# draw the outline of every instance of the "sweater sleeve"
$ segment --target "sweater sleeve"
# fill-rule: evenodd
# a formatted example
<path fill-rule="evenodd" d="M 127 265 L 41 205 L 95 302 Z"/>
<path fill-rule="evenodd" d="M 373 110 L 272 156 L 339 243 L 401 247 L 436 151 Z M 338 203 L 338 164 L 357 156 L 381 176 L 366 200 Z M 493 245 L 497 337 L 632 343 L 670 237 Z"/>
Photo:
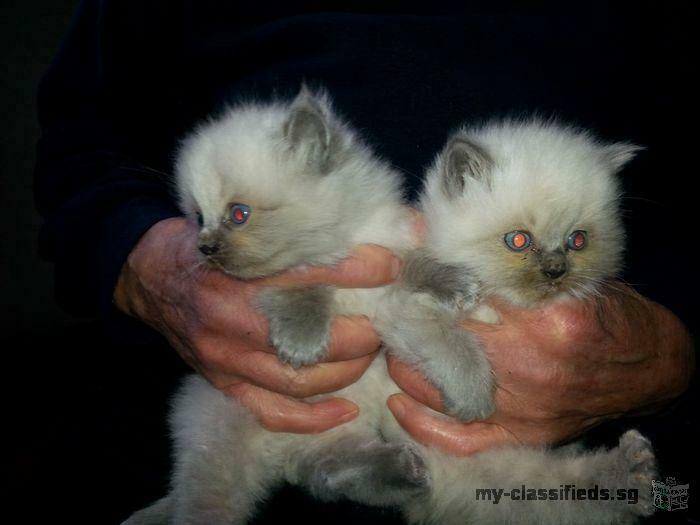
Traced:
<path fill-rule="evenodd" d="M 122 265 L 141 236 L 156 222 L 178 214 L 169 186 L 169 159 L 174 139 L 166 114 L 170 96 L 162 87 L 167 60 L 161 57 L 165 46 L 174 44 L 165 30 L 153 30 L 159 4 L 145 1 L 146 8 L 133 2 L 122 2 L 117 9 L 106 1 L 88 0 L 79 8 L 70 30 L 39 88 L 38 107 L 41 130 L 35 174 L 35 197 L 43 222 L 39 240 L 40 255 L 55 264 L 56 297 L 67 310 L 80 315 L 107 314 L 112 308 L 112 296 Z"/>

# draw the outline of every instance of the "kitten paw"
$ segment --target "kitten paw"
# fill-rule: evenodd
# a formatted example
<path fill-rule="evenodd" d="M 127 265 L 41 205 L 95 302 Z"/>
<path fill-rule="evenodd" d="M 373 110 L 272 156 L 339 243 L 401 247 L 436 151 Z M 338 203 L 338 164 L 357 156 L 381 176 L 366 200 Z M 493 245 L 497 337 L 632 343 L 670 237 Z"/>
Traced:
<path fill-rule="evenodd" d="M 488 385 L 483 385 L 479 386 L 466 379 L 461 385 L 452 385 L 448 388 L 440 388 L 442 396 L 443 403 L 448 414 L 460 420 L 464 421 L 481 420 L 486 419 L 494 413 L 496 408 L 493 393 L 493 386 L 491 381 Z"/>
<path fill-rule="evenodd" d="M 619 444 L 620 458 L 623 463 L 626 474 L 626 487 L 638 489 L 638 503 L 630 506 L 633 513 L 639 516 L 650 516 L 654 511 L 652 492 L 652 480 L 658 477 L 657 465 L 655 456 L 650 441 L 635 430 L 626 431 L 621 437 Z"/>
<path fill-rule="evenodd" d="M 424 460 L 417 450 L 411 445 L 382 444 L 358 449 L 358 454 L 355 458 L 332 457 L 321 461 L 315 466 L 310 485 L 311 493 L 320 500 L 331 501 L 347 499 L 366 504 L 383 506 L 392 505 L 400 505 L 428 491 L 432 485 L 430 473 Z"/>
<path fill-rule="evenodd" d="M 278 358 L 284 363 L 289 364 L 296 369 L 302 366 L 317 364 L 327 351 L 327 341 L 329 336 L 326 330 L 319 330 L 315 332 L 303 334 L 298 333 L 292 334 L 285 330 L 271 330 L 270 338 L 273 345 L 277 350 Z"/>
<path fill-rule="evenodd" d="M 388 479 L 387 481 L 398 486 L 404 485 L 408 489 L 415 489 L 419 491 L 428 490 L 431 485 L 431 479 L 429 471 L 423 458 L 413 446 L 405 444 L 397 446 L 396 459 L 396 471 L 397 475 L 396 479 Z"/>
<path fill-rule="evenodd" d="M 271 344 L 277 349 L 277 354 L 280 360 L 296 368 L 318 363 L 326 352 L 330 336 L 332 291 L 323 287 L 318 287 L 300 290 L 280 290 L 272 288 L 261 292 L 258 298 L 259 304 L 269 321 L 269 336 Z"/>

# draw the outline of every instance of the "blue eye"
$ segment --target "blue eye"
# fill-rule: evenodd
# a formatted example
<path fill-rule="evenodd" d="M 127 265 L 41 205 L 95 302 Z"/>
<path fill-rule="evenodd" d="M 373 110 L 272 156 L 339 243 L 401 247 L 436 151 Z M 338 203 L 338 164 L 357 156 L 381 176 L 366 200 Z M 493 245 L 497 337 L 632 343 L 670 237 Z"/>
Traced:
<path fill-rule="evenodd" d="M 580 250 L 584 248 L 586 244 L 587 240 L 587 232 L 580 230 L 572 232 L 567 241 L 567 245 L 569 249 L 574 250 Z"/>
<path fill-rule="evenodd" d="M 200 212 L 196 212 L 196 217 L 198 226 L 201 228 L 203 227 L 204 223 L 203 217 L 201 213 Z"/>
<path fill-rule="evenodd" d="M 529 233 L 524 231 L 520 231 L 516 230 L 508 233 L 504 235 L 504 241 L 508 248 L 512 250 L 517 252 L 522 251 L 526 249 L 530 246 L 531 242 L 531 238 Z"/>
<path fill-rule="evenodd" d="M 230 218 L 233 223 L 237 225 L 243 224 L 247 221 L 251 211 L 248 205 L 242 204 L 232 204 L 230 211 Z"/>

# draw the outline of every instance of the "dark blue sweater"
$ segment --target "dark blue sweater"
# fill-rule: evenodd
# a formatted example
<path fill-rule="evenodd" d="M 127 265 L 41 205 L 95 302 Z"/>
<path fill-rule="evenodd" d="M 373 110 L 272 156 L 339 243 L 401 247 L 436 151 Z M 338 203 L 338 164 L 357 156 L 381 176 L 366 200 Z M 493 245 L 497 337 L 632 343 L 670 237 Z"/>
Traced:
<path fill-rule="evenodd" d="M 55 263 L 59 298 L 67 308 L 82 314 L 109 311 L 114 284 L 125 258 L 143 233 L 158 220 L 178 214 L 168 187 L 176 143 L 189 129 L 230 100 L 294 95 L 302 81 L 329 88 L 339 111 L 358 128 L 379 153 L 405 172 L 409 195 L 415 195 L 423 171 L 455 126 L 489 117 L 537 112 L 592 127 L 605 139 L 627 139 L 646 146 L 648 151 L 628 168 L 626 187 L 634 195 L 655 199 L 659 206 L 629 201 L 632 281 L 653 284 L 641 292 L 650 293 L 683 313 L 682 261 L 674 260 L 674 271 L 660 277 L 657 269 L 668 266 L 668 254 L 686 240 L 668 203 L 683 203 L 675 188 L 684 169 L 683 138 L 670 131 L 685 107 L 685 80 L 691 57 L 675 18 L 659 8 L 618 13 L 589 6 L 567 12 L 456 8 L 468 2 L 423 2 L 418 9 L 406 2 L 373 1 L 342 2 L 271 1 L 243 6 L 238 2 L 151 0 L 86 0 L 78 12 L 71 29 L 39 89 L 39 111 L 42 129 L 36 175 L 36 197 L 45 222 L 40 241 L 42 255 Z"/>

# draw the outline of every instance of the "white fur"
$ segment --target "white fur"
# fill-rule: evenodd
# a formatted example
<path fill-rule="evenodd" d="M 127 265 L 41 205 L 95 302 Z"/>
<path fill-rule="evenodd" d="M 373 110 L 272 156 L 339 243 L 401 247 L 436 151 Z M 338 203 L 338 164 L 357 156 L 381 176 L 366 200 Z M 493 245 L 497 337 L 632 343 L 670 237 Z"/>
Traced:
<path fill-rule="evenodd" d="M 170 496 L 131 517 L 124 525 L 167 524 L 233 525 L 246 523 L 259 503 L 280 480 L 309 485 L 308 470 L 325 458 L 350 435 L 373 444 L 382 438 L 420 450 L 428 466 L 433 490 L 404 504 L 407 517 L 411 523 L 453 524 L 474 523 L 595 523 L 605 519 L 629 520 L 629 509 L 616 503 L 605 510 L 577 504 L 502 503 L 474 502 L 475 488 L 509 488 L 522 482 L 547 488 L 565 483 L 609 482 L 618 469 L 626 483 L 629 472 L 615 463 L 621 450 L 595 452 L 585 456 L 519 448 L 482 454 L 469 458 L 452 458 L 413 443 L 386 408 L 385 399 L 399 390 L 387 374 L 384 356 L 378 356 L 358 382 L 332 395 L 352 399 L 361 408 L 358 419 L 318 435 L 273 433 L 263 429 L 246 409 L 195 375 L 187 379 L 175 399 L 171 419 L 175 450 L 175 468 Z M 333 236 L 329 252 L 313 258 L 312 263 L 337 260 L 358 243 L 377 243 L 402 254 L 412 247 L 410 217 L 402 203 L 398 176 L 359 143 L 352 132 L 332 115 L 327 100 L 320 98 L 322 110 L 338 134 L 343 161 L 322 178 L 312 175 L 303 156 L 291 154 L 282 130 L 291 108 L 289 104 L 236 106 L 217 119 L 206 124 L 184 143 L 178 162 L 177 177 L 182 207 L 188 214 L 200 209 L 204 216 L 204 235 L 217 228 L 231 202 L 263 202 L 265 206 L 289 206 L 292 214 L 309 213 L 304 220 L 320 222 Z M 445 261 L 476 261 L 474 255 L 454 247 L 502 223 L 504 215 L 516 221 L 531 208 L 539 210 L 535 222 L 562 220 L 549 209 L 565 202 L 584 216 L 604 212 L 617 190 L 604 175 L 604 166 L 585 145 L 571 151 L 547 130 L 528 141 L 506 126 L 501 132 L 484 135 L 512 161 L 498 176 L 496 196 L 475 188 L 463 203 L 445 203 L 439 196 L 434 177 L 429 176 L 423 208 L 428 214 L 429 246 Z M 335 314 L 366 314 L 381 327 L 392 326 L 385 317 L 403 294 L 390 288 L 336 291 Z M 593 182 L 584 185 L 577 176 L 561 179 L 562 167 L 573 161 Z M 416 294 L 402 308 L 432 308 L 433 302 L 422 294 Z M 571 203 L 566 195 L 585 192 L 591 197 Z M 534 181 L 525 176 L 534 169 L 538 174 Z"/>
<path fill-rule="evenodd" d="M 480 128 L 462 129 L 454 136 L 477 146 L 488 158 L 476 164 L 477 176 L 464 172 L 464 190 L 451 194 L 444 186 L 450 143 L 428 171 L 420 204 L 428 226 L 424 250 L 439 263 L 461 268 L 479 283 L 478 297 L 494 294 L 517 304 L 527 305 L 556 298 L 594 294 L 619 269 L 624 239 L 619 213 L 620 187 L 614 175 L 638 148 L 627 144 L 603 145 L 591 137 L 589 133 L 552 122 L 531 120 L 494 122 Z M 470 523 L 628 523 L 652 512 L 649 490 L 655 466 L 650 444 L 636 432 L 627 432 L 615 449 L 583 452 L 574 447 L 554 451 L 521 447 L 494 450 L 465 458 L 449 458 L 435 450 L 423 449 L 434 483 L 430 495 L 412 502 L 405 508 L 410 522 L 446 525 Z M 448 333 L 460 317 L 469 317 L 497 323 L 499 314 L 484 304 L 469 302 L 462 308 L 458 302 L 448 305 L 437 301 L 432 304 L 424 297 L 415 300 L 399 292 L 403 309 L 394 307 L 384 339 L 390 341 L 391 351 L 409 355 L 413 362 L 434 368 L 450 351 L 438 344 L 445 336 L 436 337 L 430 349 L 415 328 L 432 315 L 432 325 L 449 326 L 440 333 Z M 518 254 L 516 264 L 504 243 L 504 234 L 514 230 L 530 231 L 540 251 L 562 249 L 570 232 L 581 229 L 588 231 L 587 259 L 577 259 L 582 253 L 567 253 L 573 282 L 557 295 L 525 296 L 519 282 L 517 265 L 524 255 Z M 499 504 L 475 500 L 477 488 L 517 489 L 522 484 L 532 488 L 556 489 L 568 483 L 583 487 L 630 488 L 638 490 L 639 504 L 629 505 L 625 502 L 528 501 L 501 500 Z M 458 365 L 430 378 L 447 393 L 472 372 Z M 407 311 L 423 308 L 422 319 L 411 318 Z M 406 438 L 400 430 L 395 435 L 385 428 L 383 434 L 394 439 Z M 461 353 L 474 349 L 472 342 L 467 339 Z M 434 355 L 435 348 L 442 348 L 440 355 Z"/>
<path fill-rule="evenodd" d="M 560 247 L 574 229 L 586 230 L 593 245 L 603 246 L 595 268 L 589 268 L 589 287 L 581 285 L 568 292 L 593 292 L 602 280 L 614 276 L 620 268 L 624 237 L 619 208 L 621 189 L 614 175 L 639 147 L 627 144 L 601 144 L 586 131 L 558 124 L 553 121 L 528 120 L 494 122 L 478 128 L 466 128 L 455 134 L 476 143 L 490 155 L 494 165 L 485 180 L 467 180 L 463 195 L 452 199 L 447 199 L 441 187 L 445 156 L 439 156 L 427 174 L 421 201 L 427 225 L 426 246 L 440 262 L 466 264 L 482 283 L 487 294 L 498 294 L 513 302 L 528 304 L 520 292 L 507 287 L 510 276 L 501 263 L 504 234 L 517 229 L 530 231 L 544 250 Z M 489 248 L 497 255 L 491 256 Z"/>

